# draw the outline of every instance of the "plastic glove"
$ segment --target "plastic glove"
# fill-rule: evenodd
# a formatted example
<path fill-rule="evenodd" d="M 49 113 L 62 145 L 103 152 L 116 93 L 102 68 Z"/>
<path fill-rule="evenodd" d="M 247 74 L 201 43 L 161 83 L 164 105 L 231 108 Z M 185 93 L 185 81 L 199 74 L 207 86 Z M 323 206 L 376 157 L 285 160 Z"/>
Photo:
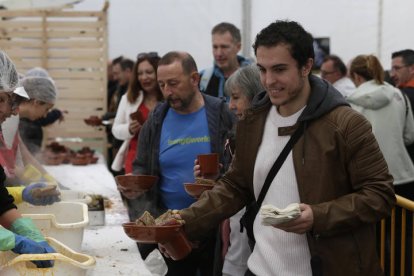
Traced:
<path fill-rule="evenodd" d="M 44 248 L 47 254 L 48 253 L 55 253 L 56 251 L 45 241 L 43 242 L 39 242 L 38 244 L 44 247 Z"/>
<path fill-rule="evenodd" d="M 17 219 L 11 224 L 10 230 L 16 234 L 26 237 L 36 242 L 45 242 L 45 240 L 43 236 L 39 230 L 34 224 L 32 220 L 29 218 L 22 217 Z"/>
<path fill-rule="evenodd" d="M 49 246 L 46 241 L 39 243 L 32 240 L 26 237 L 16 234 L 14 235 L 15 239 L 15 245 L 13 249 L 11 250 L 15 253 L 20 254 L 36 254 L 55 253 L 54 249 Z M 31 261 L 39 268 L 46 268 L 54 266 L 54 262 L 50 260 L 46 260 L 40 261 Z M 46 246 L 48 247 L 46 250 Z"/>
<path fill-rule="evenodd" d="M 0 251 L 7 251 L 13 249 L 15 246 L 15 234 L 7 229 L 0 226 Z"/>
<path fill-rule="evenodd" d="M 31 204 L 36 205 L 50 205 L 56 202 L 60 201 L 60 192 L 56 189 L 57 187 L 56 186 L 48 185 L 45 183 L 33 183 L 23 189 L 22 196 L 23 200 Z M 51 189 L 46 189 L 46 188 L 50 188 Z"/>

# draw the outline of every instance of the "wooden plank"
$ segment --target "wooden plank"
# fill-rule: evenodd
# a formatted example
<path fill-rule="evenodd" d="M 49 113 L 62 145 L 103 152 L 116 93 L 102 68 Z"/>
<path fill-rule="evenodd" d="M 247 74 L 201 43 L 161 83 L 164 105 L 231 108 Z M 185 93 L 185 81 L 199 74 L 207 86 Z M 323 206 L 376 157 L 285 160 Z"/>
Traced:
<path fill-rule="evenodd" d="M 97 70 L 89 71 L 76 71 L 68 69 L 61 69 L 63 70 L 55 69 L 52 69 L 48 70 L 49 73 L 52 78 L 57 80 L 62 79 L 76 79 L 74 80 L 80 79 L 101 80 L 103 81 L 103 73 L 101 69 Z"/>
<path fill-rule="evenodd" d="M 89 40 L 84 40 L 72 38 L 68 38 L 64 40 L 50 40 L 49 43 L 49 47 L 54 48 L 71 48 L 69 49 L 80 48 L 84 49 L 87 48 L 98 49 L 102 48 L 105 42 L 100 38 L 93 39 Z"/>
<path fill-rule="evenodd" d="M 59 107 L 66 110 L 72 110 L 78 112 L 84 110 L 84 111 L 89 110 L 100 111 L 101 108 L 103 112 L 106 110 L 106 103 L 103 99 L 85 100 L 67 99 L 63 99 L 59 94 L 58 103 Z"/>
<path fill-rule="evenodd" d="M 42 25 L 41 20 L 23 20 L 25 21 L 18 20 L 20 21 L 14 20 L 0 20 L 0 24 L 1 28 L 0 29 L 41 29 L 42 27 Z"/>
<path fill-rule="evenodd" d="M 47 37 L 50 38 L 75 38 L 73 37 L 91 38 L 95 39 L 101 37 L 102 37 L 102 30 L 83 30 L 85 29 L 77 30 L 57 30 L 53 29 L 51 30 L 47 30 Z"/>
<path fill-rule="evenodd" d="M 102 30 L 67 30 L 69 31 L 63 30 L 46 30 L 47 36 L 48 39 L 55 38 L 61 38 L 78 37 L 95 39 L 102 36 Z M 25 30 L 12 30 L 0 32 L 0 39 L 9 38 L 42 38 L 43 34 L 42 29 L 36 30 L 29 30 L 23 29 Z"/>
<path fill-rule="evenodd" d="M 46 25 L 48 29 L 101 29 L 105 27 L 100 21 L 68 21 L 48 21 Z"/>
<path fill-rule="evenodd" d="M 93 40 L 84 40 L 69 38 L 65 39 L 59 40 L 49 40 L 48 44 L 50 48 L 61 48 L 74 50 L 89 49 L 98 49 L 103 48 L 104 42 L 101 38 Z M 42 41 L 40 38 L 32 39 L 14 38 L 11 40 L 6 39 L 2 38 L 4 39 L 0 39 L 0 47 L 3 49 L 13 48 L 16 47 L 33 48 L 42 47 Z"/>
<path fill-rule="evenodd" d="M 47 54 L 48 58 L 69 58 L 98 59 L 102 57 L 102 49 L 83 49 L 75 50 L 63 49 L 65 50 L 50 49 Z"/>
<path fill-rule="evenodd" d="M 98 17 L 96 18 L 102 17 L 106 15 L 104 12 L 84 11 L 56 11 L 34 10 L 21 10 L 17 11 L 5 10 L 1 10 L 0 13 L 0 17 L 12 18 L 15 17 L 40 17 L 44 14 L 48 16 L 49 17 L 61 17 L 65 18 L 70 17 L 76 17 L 74 18 L 81 17 L 89 18 Z"/>
<path fill-rule="evenodd" d="M 41 67 L 42 65 L 41 59 L 24 60 L 20 60 L 15 57 L 11 57 L 12 60 L 16 67 L 20 70 L 24 68 L 31 69 L 29 68 L 37 67 Z"/>
<path fill-rule="evenodd" d="M 101 99 L 103 97 L 104 91 L 102 88 L 96 89 L 70 89 L 72 90 L 67 89 L 63 89 L 58 87 L 59 94 L 59 98 L 66 101 L 71 100 L 77 99 L 80 100 L 90 100 L 92 101 Z"/>
<path fill-rule="evenodd" d="M 72 60 L 74 59 L 68 60 L 64 59 L 60 60 L 54 59 L 49 61 L 48 68 L 70 68 L 74 69 L 85 68 L 96 68 L 104 66 L 102 61 L 91 59 L 87 60 L 83 59 L 79 60 Z"/>
<path fill-rule="evenodd" d="M 3 49 L 13 48 L 16 47 L 29 48 L 33 48 L 42 47 L 42 41 L 39 39 L 15 39 L 11 40 L 5 39 L 0 39 L 0 47 Z"/>
<path fill-rule="evenodd" d="M 81 89 L 85 90 L 92 89 L 100 90 L 106 85 L 102 82 L 104 81 L 84 80 L 74 80 L 62 79 L 60 80 L 56 80 L 57 84 L 58 87 L 65 88 L 72 88 L 73 90 L 77 90 Z"/>
<path fill-rule="evenodd" d="M 15 56 L 20 58 L 31 57 L 40 57 L 42 54 L 42 48 L 22 48 L 14 47 L 6 50 L 6 52 L 10 57 Z"/>
<path fill-rule="evenodd" d="M 54 49 L 48 50 L 46 54 L 48 58 L 63 58 L 80 59 L 78 58 L 87 59 L 97 59 L 102 58 L 102 49 L 89 49 L 91 50 L 85 49 L 77 50 L 67 48 L 69 49 Z M 43 52 L 42 48 L 19 48 L 15 47 L 13 48 L 5 49 L 6 53 L 10 56 L 14 56 L 22 58 L 37 58 L 42 56 Z"/>

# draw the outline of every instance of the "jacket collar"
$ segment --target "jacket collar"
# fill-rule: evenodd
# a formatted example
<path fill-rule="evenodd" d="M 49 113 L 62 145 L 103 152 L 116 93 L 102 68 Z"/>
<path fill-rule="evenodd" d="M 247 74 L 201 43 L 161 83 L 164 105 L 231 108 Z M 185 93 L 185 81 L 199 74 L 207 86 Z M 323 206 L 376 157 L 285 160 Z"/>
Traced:
<path fill-rule="evenodd" d="M 310 121 L 318 118 L 324 115 L 333 109 L 339 106 L 345 105 L 349 106 L 344 97 L 331 84 L 324 80 L 316 76 L 312 75 L 309 78 L 311 88 L 311 92 L 306 107 L 297 121 L 301 122 L 306 121 Z M 254 113 L 262 111 L 264 109 L 270 109 L 271 103 L 266 91 L 263 91 L 257 95 L 253 100 L 252 107 L 247 113 Z"/>

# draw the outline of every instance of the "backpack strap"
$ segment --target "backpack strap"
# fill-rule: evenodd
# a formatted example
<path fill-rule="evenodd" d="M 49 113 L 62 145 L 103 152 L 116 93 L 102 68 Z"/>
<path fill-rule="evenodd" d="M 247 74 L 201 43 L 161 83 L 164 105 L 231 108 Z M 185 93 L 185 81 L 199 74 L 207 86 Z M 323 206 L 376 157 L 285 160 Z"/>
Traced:
<path fill-rule="evenodd" d="M 210 67 L 202 71 L 202 75 L 201 77 L 199 86 L 201 91 L 204 92 L 206 91 L 208 84 L 214 72 L 214 67 Z"/>

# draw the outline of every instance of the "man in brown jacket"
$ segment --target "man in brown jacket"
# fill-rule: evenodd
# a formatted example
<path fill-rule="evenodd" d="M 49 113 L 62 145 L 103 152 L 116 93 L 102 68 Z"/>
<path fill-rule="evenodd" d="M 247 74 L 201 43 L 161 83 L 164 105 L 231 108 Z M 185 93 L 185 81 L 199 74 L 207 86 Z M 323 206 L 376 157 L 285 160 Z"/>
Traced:
<path fill-rule="evenodd" d="M 275 21 L 257 35 L 254 47 L 262 82 L 266 90 L 256 98 L 253 106 L 237 124 L 236 154 L 228 171 L 218 182 L 212 190 L 204 193 L 199 200 L 188 208 L 179 211 L 179 216 L 185 220 L 185 231 L 191 240 L 196 240 L 222 220 L 234 214 L 244 206 L 257 199 L 269 170 L 294 131 L 299 125 L 304 127 L 304 133 L 295 145 L 272 182 L 262 204 L 271 204 L 282 209 L 291 203 L 299 203 L 301 212 L 299 217 L 283 224 L 268 226 L 262 224 L 260 216 L 256 217 L 253 227 L 256 244 L 248 262 L 248 275 L 381 275 L 375 244 L 375 223 L 389 215 L 396 201 L 393 189 L 393 180 L 367 120 L 349 107 L 338 91 L 325 81 L 311 75 L 314 54 L 312 44 L 314 38 L 297 23 L 290 21 Z"/>

